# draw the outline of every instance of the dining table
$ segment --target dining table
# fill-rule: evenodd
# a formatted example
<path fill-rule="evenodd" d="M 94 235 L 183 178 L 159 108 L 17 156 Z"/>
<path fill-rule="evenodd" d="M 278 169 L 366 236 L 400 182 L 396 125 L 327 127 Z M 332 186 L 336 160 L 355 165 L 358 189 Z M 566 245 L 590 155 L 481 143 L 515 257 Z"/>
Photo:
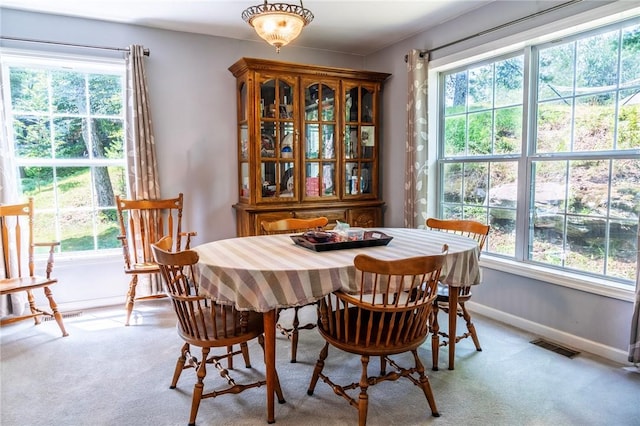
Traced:
<path fill-rule="evenodd" d="M 267 402 L 267 423 L 275 423 L 274 392 L 277 374 L 276 365 L 276 322 L 278 309 L 305 305 L 314 302 L 335 291 L 353 292 L 357 290 L 356 272 L 353 260 L 359 254 L 366 254 L 381 259 L 390 260 L 442 253 L 444 243 L 449 247 L 439 281 L 450 286 L 465 286 L 479 284 L 481 280 L 478 245 L 473 239 L 458 235 L 425 229 L 399 228 L 373 228 L 367 229 L 393 238 L 385 245 L 335 250 L 318 251 L 295 244 L 292 234 L 265 235 L 229 238 L 210 242 L 194 247 L 199 256 L 197 267 L 200 292 L 218 303 L 234 305 L 238 310 L 262 312 L 264 325 Z M 449 330 L 455 330 L 457 315 L 449 315 Z M 453 299 L 458 292 L 452 291 L 450 304 L 455 307 L 458 301 Z M 455 339 L 450 339 L 450 351 L 454 351 Z"/>

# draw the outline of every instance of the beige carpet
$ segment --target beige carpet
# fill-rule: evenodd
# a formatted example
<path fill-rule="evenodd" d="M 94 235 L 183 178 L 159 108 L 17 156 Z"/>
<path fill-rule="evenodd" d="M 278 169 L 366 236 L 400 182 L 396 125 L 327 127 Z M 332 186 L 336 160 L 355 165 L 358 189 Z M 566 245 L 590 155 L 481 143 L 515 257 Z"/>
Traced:
<path fill-rule="evenodd" d="M 55 322 L 49 320 L 37 327 L 28 321 L 1 328 L 1 426 L 56 425 L 185 425 L 188 421 L 194 377 L 193 370 L 184 371 L 176 390 L 169 390 L 169 384 L 181 343 L 175 331 L 173 315 L 167 299 L 138 304 L 130 327 L 123 327 L 124 311 L 122 307 L 86 311 L 65 321 L 70 337 L 61 338 Z M 429 373 L 441 418 L 432 418 L 421 391 L 407 380 L 380 383 L 370 389 L 369 425 L 640 425 L 640 375 L 596 357 L 583 353 L 571 359 L 529 343 L 535 337 L 479 316 L 475 320 L 484 351 L 476 352 L 469 338 L 458 344 L 456 371 L 446 369 L 447 349 L 441 351 L 441 370 Z M 276 403 L 276 425 L 357 425 L 357 412 L 320 381 L 313 396 L 306 395 L 309 378 L 322 341 L 317 332 L 302 333 L 297 364 L 289 363 L 289 341 L 279 336 L 277 350 L 279 374 L 287 402 L 282 405 Z M 266 425 L 265 388 L 256 388 L 237 395 L 227 395 L 202 401 L 197 420 L 198 425 Z M 332 349 L 325 369 L 351 382 L 358 379 L 360 363 L 358 358 Z M 262 375 L 264 370 L 259 346 L 252 344 L 251 352 L 254 369 L 236 368 L 233 374 L 238 381 L 244 376 Z M 213 369 L 205 381 L 210 387 L 220 385 L 221 379 Z M 431 352 L 428 343 L 420 352 L 425 365 L 430 367 Z"/>

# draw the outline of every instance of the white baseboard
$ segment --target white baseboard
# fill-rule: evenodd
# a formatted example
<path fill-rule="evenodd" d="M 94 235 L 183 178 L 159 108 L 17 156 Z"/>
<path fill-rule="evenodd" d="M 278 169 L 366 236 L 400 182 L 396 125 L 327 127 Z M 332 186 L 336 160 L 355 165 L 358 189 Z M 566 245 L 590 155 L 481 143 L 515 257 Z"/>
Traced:
<path fill-rule="evenodd" d="M 587 352 L 607 359 L 622 364 L 630 366 L 632 365 L 628 360 L 628 353 L 622 350 L 608 346 L 589 340 L 555 329 L 519 317 L 470 301 L 465 304 L 468 308 L 471 311 L 495 320 L 543 337 L 549 340 L 576 350 Z"/>

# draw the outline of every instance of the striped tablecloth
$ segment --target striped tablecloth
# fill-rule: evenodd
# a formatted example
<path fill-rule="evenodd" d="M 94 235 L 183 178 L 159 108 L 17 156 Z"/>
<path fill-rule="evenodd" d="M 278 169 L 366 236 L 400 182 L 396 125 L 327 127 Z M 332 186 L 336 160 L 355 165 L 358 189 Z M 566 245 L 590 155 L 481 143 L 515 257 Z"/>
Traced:
<path fill-rule="evenodd" d="M 386 246 L 317 252 L 295 245 L 289 235 L 278 235 L 243 237 L 221 240 L 194 247 L 200 257 L 198 265 L 200 290 L 220 303 L 234 304 L 239 310 L 251 310 L 259 312 L 266 312 L 279 308 L 304 305 L 315 301 L 338 289 L 355 290 L 355 268 L 352 261 L 357 254 L 363 253 L 382 259 L 393 259 L 441 253 L 443 244 L 448 244 L 449 250 L 440 280 L 452 286 L 480 284 L 480 271 L 478 261 L 479 252 L 476 242 L 468 238 L 436 231 L 402 228 L 378 228 L 394 239 Z"/>

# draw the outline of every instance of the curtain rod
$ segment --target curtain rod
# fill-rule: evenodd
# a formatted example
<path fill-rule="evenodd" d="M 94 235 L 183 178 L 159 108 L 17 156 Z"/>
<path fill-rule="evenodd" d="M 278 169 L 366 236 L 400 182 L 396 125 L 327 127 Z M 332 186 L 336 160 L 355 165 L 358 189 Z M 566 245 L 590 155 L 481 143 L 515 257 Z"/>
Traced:
<path fill-rule="evenodd" d="M 128 48 L 121 48 L 98 46 L 77 44 L 71 43 L 60 42 L 50 41 L 31 39 L 21 38 L 6 36 L 0 36 L 0 40 L 7 40 L 14 41 L 31 43 L 50 44 L 66 46 L 74 47 L 79 48 L 84 48 L 104 50 L 109 50 L 129 52 L 131 50 Z M 145 56 L 150 56 L 150 50 L 146 47 L 143 52 Z"/>
<path fill-rule="evenodd" d="M 478 37 L 482 36 L 487 34 L 516 24 L 560 9 L 573 4 L 581 2 L 583 0 L 572 0 L 549 8 L 518 19 L 513 20 L 508 22 L 474 34 L 437 47 L 427 51 L 419 53 L 421 58 L 428 54 L 451 46 Z M 408 62 L 408 55 L 405 55 L 405 62 Z"/>

